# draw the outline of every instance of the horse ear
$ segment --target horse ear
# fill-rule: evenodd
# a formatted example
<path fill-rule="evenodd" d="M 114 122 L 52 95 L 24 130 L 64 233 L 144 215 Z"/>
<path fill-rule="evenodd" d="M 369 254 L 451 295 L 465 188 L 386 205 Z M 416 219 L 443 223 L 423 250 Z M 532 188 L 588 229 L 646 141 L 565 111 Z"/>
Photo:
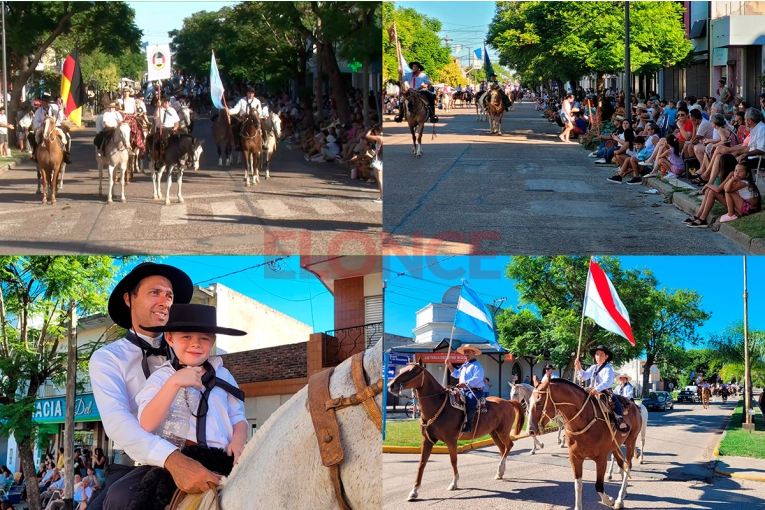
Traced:
<path fill-rule="evenodd" d="M 540 381 L 535 373 L 532 378 L 533 384 L 533 385 L 535 388 L 539 386 L 540 382 Z"/>
<path fill-rule="evenodd" d="M 423 368 L 424 368 L 424 364 L 421 357 L 417 361 L 418 365 Z"/>

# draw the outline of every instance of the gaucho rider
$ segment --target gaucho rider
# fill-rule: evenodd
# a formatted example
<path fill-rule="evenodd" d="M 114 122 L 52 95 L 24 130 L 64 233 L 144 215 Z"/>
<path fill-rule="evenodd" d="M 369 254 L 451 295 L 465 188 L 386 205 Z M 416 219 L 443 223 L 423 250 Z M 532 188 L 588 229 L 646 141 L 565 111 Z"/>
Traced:
<path fill-rule="evenodd" d="M 498 88 L 502 101 L 503 107 L 505 111 L 509 111 L 511 106 L 510 100 L 504 90 L 504 88 L 499 82 L 496 73 L 491 73 L 489 77 L 489 88 Z M 486 106 L 489 98 L 488 95 L 484 99 L 484 106 Z"/>
<path fill-rule="evenodd" d="M 479 349 L 467 343 L 456 350 L 456 352 L 464 355 L 467 359 L 465 363 L 461 365 L 459 369 L 455 369 L 450 361 L 448 361 L 448 367 L 451 372 L 452 377 L 459 380 L 457 387 L 462 388 L 467 400 L 467 408 L 468 412 L 467 421 L 462 432 L 471 432 L 473 419 L 475 415 L 478 402 L 483 397 L 484 379 L 484 370 L 475 357 L 483 352 Z"/>
<path fill-rule="evenodd" d="M 175 109 L 170 106 L 170 99 L 166 96 L 162 96 L 161 107 L 156 110 L 155 119 L 156 133 L 159 133 L 159 125 L 162 129 L 161 141 L 157 134 L 154 138 L 154 152 L 158 153 L 160 143 L 166 146 L 169 137 L 178 131 L 180 120 Z M 159 157 L 154 160 L 158 164 Z"/>
<path fill-rule="evenodd" d="M 603 345 L 599 345 L 589 351 L 594 358 L 595 362 L 588 370 L 584 371 L 579 360 L 575 360 L 575 367 L 581 380 L 592 380 L 590 387 L 587 391 L 596 398 L 599 392 L 603 392 L 612 397 L 614 405 L 614 411 L 619 432 L 628 433 L 630 429 L 623 419 L 623 411 L 621 403 L 615 394 L 611 390 L 615 377 L 615 373 L 609 362 L 613 357 L 613 352 Z"/>
<path fill-rule="evenodd" d="M 117 109 L 117 103 L 113 102 L 108 105 L 108 109 L 102 115 L 103 130 L 99 131 L 94 139 L 94 144 L 98 150 L 98 156 L 101 157 L 104 155 L 104 147 L 106 142 L 114 131 L 124 119 L 121 113 Z"/>
<path fill-rule="evenodd" d="M 419 62 L 413 61 L 409 65 L 413 72 L 403 74 L 403 82 L 407 84 L 403 89 L 411 88 L 417 91 L 423 99 L 427 100 L 429 111 L 429 120 L 435 123 L 439 120 L 435 113 L 435 94 L 429 91 L 426 87 L 432 83 L 424 72 L 422 66 Z M 393 119 L 397 122 L 402 122 L 404 114 L 402 106 L 400 107 L 399 115 Z"/>
<path fill-rule="evenodd" d="M 51 117 L 55 119 L 57 128 L 60 128 L 65 117 L 63 109 L 60 103 L 60 99 L 54 102 L 49 94 L 45 94 L 40 97 L 40 106 L 35 112 L 32 126 L 34 130 L 28 135 L 28 140 L 32 149 L 32 159 L 36 161 L 36 148 L 42 142 L 43 130 L 43 124 L 46 117 Z M 61 131 L 64 135 L 64 163 L 71 164 L 70 156 L 71 144 L 71 138 L 67 130 L 61 129 Z"/>
<path fill-rule="evenodd" d="M 131 129 L 132 140 L 137 148 L 143 150 L 145 142 L 143 131 L 138 123 L 136 116 L 146 113 L 146 108 L 144 103 L 139 99 L 135 99 L 134 92 L 132 87 L 127 86 L 122 89 L 122 98 L 118 99 L 118 105 Z"/>
<path fill-rule="evenodd" d="M 248 88 L 246 98 L 241 98 L 235 106 L 229 109 L 229 113 L 232 117 L 232 130 L 236 133 L 235 142 L 239 147 L 242 132 L 247 120 L 252 112 L 256 112 L 259 118 L 261 116 L 262 108 L 260 100 L 255 97 L 256 90 L 252 87 Z"/>
<path fill-rule="evenodd" d="M 172 266 L 147 262 L 138 265 L 117 284 L 111 293 L 108 304 L 109 316 L 117 325 L 127 330 L 126 336 L 97 350 L 91 357 L 89 369 L 96 403 L 101 414 L 105 432 L 114 442 L 114 458 L 108 467 L 104 491 L 87 506 L 89 510 L 123 510 L 128 506 L 140 481 L 152 466 L 165 467 L 171 474 L 177 486 L 186 493 L 201 493 L 208 489 L 207 483 L 219 484 L 220 476 L 209 471 L 196 461 L 182 454 L 172 443 L 142 429 L 137 418 L 138 407 L 135 398 L 144 387 L 149 376 L 172 356 L 162 334 L 158 334 L 142 329 L 141 325 L 153 328 L 166 325 L 173 303 L 189 303 L 193 294 L 193 285 L 188 275 Z"/>
<path fill-rule="evenodd" d="M 614 395 L 620 395 L 631 400 L 634 400 L 634 388 L 630 381 L 632 378 L 629 374 L 625 374 L 621 374 L 616 378 L 620 381 L 620 385 L 614 390 Z"/>

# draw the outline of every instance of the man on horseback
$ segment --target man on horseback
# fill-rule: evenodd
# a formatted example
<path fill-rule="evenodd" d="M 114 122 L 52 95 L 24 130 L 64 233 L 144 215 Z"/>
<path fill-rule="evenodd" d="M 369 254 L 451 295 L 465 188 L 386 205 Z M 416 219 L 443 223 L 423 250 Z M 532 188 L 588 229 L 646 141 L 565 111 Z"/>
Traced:
<path fill-rule="evenodd" d="M 251 112 L 257 112 L 258 116 L 261 117 L 262 107 L 260 100 L 255 97 L 256 91 L 254 87 L 249 87 L 247 91 L 247 98 L 241 98 L 234 108 L 230 108 L 228 112 L 232 117 L 232 131 L 236 134 L 235 138 L 235 142 L 239 148 L 242 133 Z"/>
<path fill-rule="evenodd" d="M 509 111 L 511 106 L 510 100 L 505 92 L 504 88 L 499 82 L 496 74 L 492 73 L 489 77 L 489 88 L 498 88 L 500 96 L 502 100 L 503 107 L 505 111 Z M 484 100 L 484 107 L 488 101 L 488 94 Z"/>
<path fill-rule="evenodd" d="M 28 140 L 32 148 L 32 159 L 36 161 L 36 152 L 37 146 L 41 143 L 43 134 L 43 125 L 46 117 L 53 117 L 56 121 L 56 126 L 60 129 L 61 123 L 64 119 L 64 113 L 57 102 L 53 102 L 51 96 L 44 94 L 40 99 L 40 105 L 35 112 L 32 127 L 33 128 Z M 61 129 L 61 134 L 63 134 L 63 139 L 64 163 L 72 164 L 69 156 L 71 141 L 68 133 Z"/>
<path fill-rule="evenodd" d="M 579 359 L 575 359 L 575 366 L 578 372 L 578 376 L 584 381 L 591 380 L 591 384 L 588 392 L 597 398 L 599 392 L 603 392 L 612 398 L 614 406 L 614 412 L 619 432 L 624 433 L 628 433 L 630 429 L 623 419 L 623 409 L 621 403 L 611 389 L 615 378 L 615 373 L 609 362 L 613 357 L 612 351 L 603 345 L 599 345 L 589 351 L 594 358 L 596 363 L 585 371 L 583 370 Z"/>
<path fill-rule="evenodd" d="M 144 146 L 144 134 L 136 119 L 136 115 L 141 115 L 147 111 L 142 101 L 134 99 L 134 92 L 131 87 L 127 86 L 122 89 L 123 96 L 117 100 L 117 104 L 124 115 L 124 121 L 130 125 L 131 131 L 131 137 L 134 144 L 137 148 L 143 150 Z"/>
<path fill-rule="evenodd" d="M 462 389 L 466 398 L 467 410 L 467 421 L 462 432 L 470 432 L 472 429 L 472 422 L 476 412 L 478 401 L 484 396 L 483 392 L 484 384 L 484 370 L 475 357 L 483 352 L 476 347 L 466 344 L 457 349 L 456 352 L 464 355 L 467 359 L 465 363 L 461 365 L 459 369 L 455 369 L 450 361 L 447 362 L 452 377 L 459 380 L 457 387 Z"/>
<path fill-rule="evenodd" d="M 102 157 L 104 153 L 104 146 L 114 131 L 124 119 L 121 113 L 117 109 L 117 102 L 113 102 L 108 105 L 108 110 L 102 114 L 102 120 L 104 128 L 94 137 L 94 144 L 97 148 L 98 152 L 98 157 Z"/>
<path fill-rule="evenodd" d="M 428 104 L 429 112 L 429 120 L 434 123 L 438 122 L 438 118 L 435 113 L 435 94 L 427 89 L 427 86 L 432 84 L 428 76 L 423 71 L 422 65 L 419 62 L 413 61 L 409 65 L 413 72 L 403 74 L 403 81 L 408 85 L 402 88 L 411 88 L 417 91 L 420 96 Z M 402 122 L 404 115 L 403 109 L 400 106 L 398 115 L 394 119 L 395 122 Z"/>
<path fill-rule="evenodd" d="M 620 395 L 631 400 L 635 399 L 634 398 L 634 388 L 630 381 L 631 381 L 632 377 L 628 374 L 620 374 L 617 379 L 622 383 L 614 390 L 614 395 Z"/>

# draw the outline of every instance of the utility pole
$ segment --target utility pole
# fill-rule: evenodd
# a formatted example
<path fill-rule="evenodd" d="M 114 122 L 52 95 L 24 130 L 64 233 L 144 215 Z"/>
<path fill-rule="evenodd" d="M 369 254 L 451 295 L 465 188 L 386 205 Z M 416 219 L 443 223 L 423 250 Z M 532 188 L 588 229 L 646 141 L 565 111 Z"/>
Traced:
<path fill-rule="evenodd" d="M 625 0 L 625 85 L 624 89 L 625 95 L 625 120 L 631 121 L 631 77 L 630 42 L 630 2 Z"/>
<path fill-rule="evenodd" d="M 3 82 L 3 94 L 2 103 L 6 109 L 6 113 L 10 119 L 9 105 L 6 104 L 7 100 L 7 79 L 8 77 L 6 63 L 6 44 L 5 21 L 5 1 L 1 2 L 2 16 L 2 60 Z"/>
<path fill-rule="evenodd" d="M 743 295 L 744 301 L 744 332 L 745 370 L 744 379 L 745 389 L 744 410 L 745 414 L 744 421 L 742 425 L 742 429 L 751 431 L 755 429 L 750 412 L 751 402 L 752 397 L 751 390 L 751 379 L 748 334 L 748 303 L 747 280 L 747 263 L 746 256 L 743 257 L 744 291 Z"/>
<path fill-rule="evenodd" d="M 67 368 L 66 391 L 65 422 L 63 444 L 64 442 L 64 455 L 66 459 L 73 459 L 74 435 L 75 403 L 77 355 L 76 344 L 76 336 L 77 318 L 76 301 L 71 298 L 69 304 L 70 321 L 67 342 Z M 71 510 L 73 506 L 74 484 L 74 473 L 72 468 L 67 470 L 65 475 L 67 478 L 64 489 L 64 505 L 66 510 Z"/>

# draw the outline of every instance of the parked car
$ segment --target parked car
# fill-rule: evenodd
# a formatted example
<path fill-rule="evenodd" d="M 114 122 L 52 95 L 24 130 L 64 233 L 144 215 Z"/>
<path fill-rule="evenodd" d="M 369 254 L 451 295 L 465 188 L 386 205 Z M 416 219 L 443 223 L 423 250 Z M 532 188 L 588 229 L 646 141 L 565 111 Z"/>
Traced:
<path fill-rule="evenodd" d="M 677 399 L 678 402 L 685 402 L 685 401 L 693 403 L 699 401 L 698 394 L 698 390 L 697 386 L 687 386 L 679 392 Z"/>
<path fill-rule="evenodd" d="M 650 392 L 647 398 L 642 400 L 642 404 L 649 410 L 655 409 L 665 411 L 674 407 L 674 402 L 671 393 L 664 391 L 660 391 L 656 392 Z"/>

